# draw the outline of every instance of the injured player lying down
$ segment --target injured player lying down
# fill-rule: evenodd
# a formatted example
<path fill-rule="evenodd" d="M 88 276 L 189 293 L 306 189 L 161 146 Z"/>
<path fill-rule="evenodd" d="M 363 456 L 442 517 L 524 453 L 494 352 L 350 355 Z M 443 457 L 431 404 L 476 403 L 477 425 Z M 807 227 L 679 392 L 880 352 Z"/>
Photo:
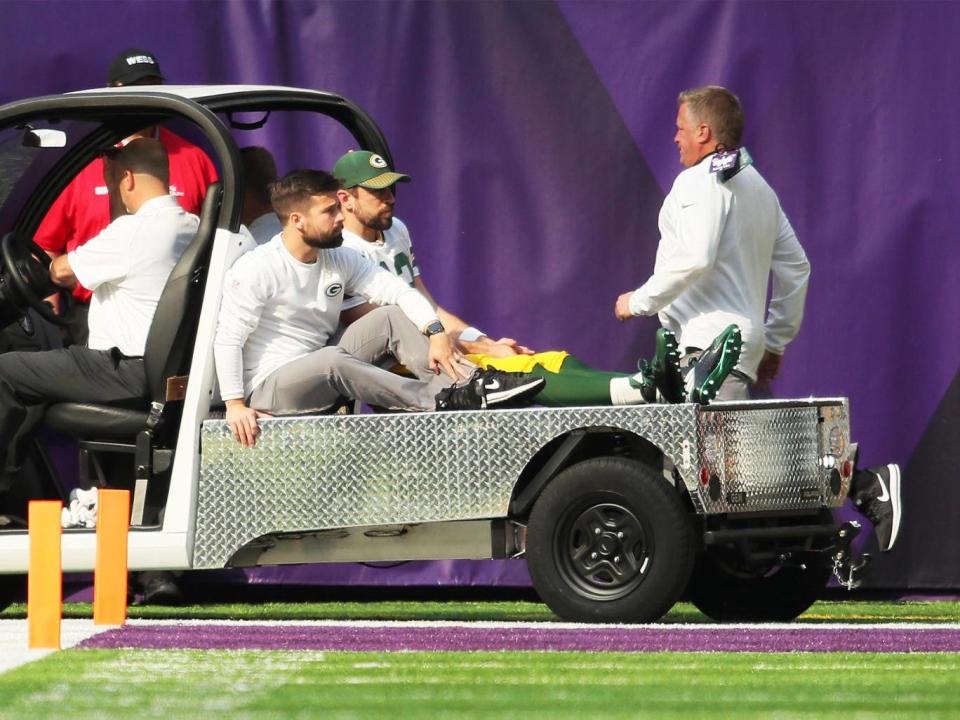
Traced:
<path fill-rule="evenodd" d="M 709 403 L 738 362 L 742 340 L 739 328 L 733 324 L 722 332 L 683 377 L 679 368 L 679 355 L 675 335 L 664 329 L 658 330 L 655 356 L 652 363 L 642 361 L 638 373 L 609 372 L 591 367 L 566 351 L 535 352 L 509 338 L 494 340 L 434 301 L 415 258 L 409 231 L 404 223 L 394 217 L 396 198 L 393 189 L 396 183 L 410 181 L 410 176 L 393 170 L 383 157 L 368 151 L 349 151 L 338 160 L 332 172 L 343 187 L 338 193 L 344 217 L 343 244 L 364 255 L 421 292 L 433 305 L 455 347 L 466 354 L 467 359 L 484 368 L 530 373 L 543 377 L 548 381 L 534 402 L 547 406 L 625 405 L 660 401 Z M 354 323 L 377 307 L 361 298 L 347 296 L 342 305 L 341 322 L 353 331 Z"/>
<path fill-rule="evenodd" d="M 272 240 L 241 256 L 227 273 L 214 345 L 217 373 L 226 407 L 226 420 L 238 441 L 252 448 L 260 429 L 256 418 L 265 415 L 313 412 L 330 408 L 343 396 L 386 408 L 413 411 L 486 408 L 509 404 L 511 408 L 528 401 L 542 389 L 545 379 L 533 375 L 492 370 L 478 371 L 453 347 L 430 303 L 418 292 L 355 251 L 341 247 L 343 218 L 337 197 L 338 183 L 330 174 L 316 170 L 295 170 L 274 184 L 270 199 L 283 228 Z M 381 307 L 354 324 L 335 346 L 329 343 L 336 330 L 344 294 L 360 295 Z M 397 357 L 416 377 L 408 378 L 389 373 L 373 364 L 388 354 Z"/>

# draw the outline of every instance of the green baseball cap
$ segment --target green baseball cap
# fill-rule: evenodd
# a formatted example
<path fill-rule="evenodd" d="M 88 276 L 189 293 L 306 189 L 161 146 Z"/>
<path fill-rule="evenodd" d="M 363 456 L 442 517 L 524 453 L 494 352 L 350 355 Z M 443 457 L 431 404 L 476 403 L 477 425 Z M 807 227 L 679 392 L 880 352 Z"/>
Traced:
<path fill-rule="evenodd" d="M 394 172 L 383 157 L 370 151 L 356 151 L 350 150 L 339 159 L 334 166 L 332 173 L 345 189 L 359 186 L 371 189 L 381 189 L 389 187 L 400 181 L 406 182 L 410 181 L 410 177 L 405 174 Z"/>

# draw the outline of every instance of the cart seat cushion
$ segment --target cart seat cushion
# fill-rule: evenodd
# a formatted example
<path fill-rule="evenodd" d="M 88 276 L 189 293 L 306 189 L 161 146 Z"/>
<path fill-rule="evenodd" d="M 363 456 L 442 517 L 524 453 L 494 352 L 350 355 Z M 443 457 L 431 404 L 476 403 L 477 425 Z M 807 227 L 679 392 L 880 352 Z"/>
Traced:
<path fill-rule="evenodd" d="M 68 403 L 55 404 L 48 407 L 45 416 L 46 425 L 55 430 L 73 436 L 90 440 L 118 440 L 133 441 L 139 432 L 146 428 L 149 414 L 148 409 L 135 409 L 85 403 Z"/>

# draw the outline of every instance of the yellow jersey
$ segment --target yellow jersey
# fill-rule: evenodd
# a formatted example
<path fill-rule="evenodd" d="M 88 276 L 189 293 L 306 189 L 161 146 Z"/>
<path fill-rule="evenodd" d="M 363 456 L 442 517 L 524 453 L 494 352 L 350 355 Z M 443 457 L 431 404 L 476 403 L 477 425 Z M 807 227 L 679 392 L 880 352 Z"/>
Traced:
<path fill-rule="evenodd" d="M 561 365 L 569 354 L 565 351 L 546 351 L 529 355 L 517 355 L 505 357 L 493 357 L 482 354 L 467 354 L 466 359 L 485 369 L 489 367 L 506 372 L 516 372 L 527 373 L 532 371 L 537 364 L 549 372 L 559 374 Z"/>

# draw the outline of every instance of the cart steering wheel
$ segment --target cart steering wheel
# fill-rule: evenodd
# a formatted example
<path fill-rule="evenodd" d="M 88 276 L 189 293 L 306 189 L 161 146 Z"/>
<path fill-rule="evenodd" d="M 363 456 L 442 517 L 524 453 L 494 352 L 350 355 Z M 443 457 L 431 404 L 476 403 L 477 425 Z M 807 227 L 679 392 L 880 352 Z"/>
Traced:
<path fill-rule="evenodd" d="M 45 298 L 61 290 L 50 278 L 49 270 L 51 262 L 49 255 L 31 239 L 12 232 L 4 236 L 0 244 L 0 257 L 4 277 L 12 287 L 15 303 L 21 307 L 31 307 L 45 319 L 59 325 L 65 325 L 65 319 L 57 314 L 49 303 L 45 302 Z"/>

